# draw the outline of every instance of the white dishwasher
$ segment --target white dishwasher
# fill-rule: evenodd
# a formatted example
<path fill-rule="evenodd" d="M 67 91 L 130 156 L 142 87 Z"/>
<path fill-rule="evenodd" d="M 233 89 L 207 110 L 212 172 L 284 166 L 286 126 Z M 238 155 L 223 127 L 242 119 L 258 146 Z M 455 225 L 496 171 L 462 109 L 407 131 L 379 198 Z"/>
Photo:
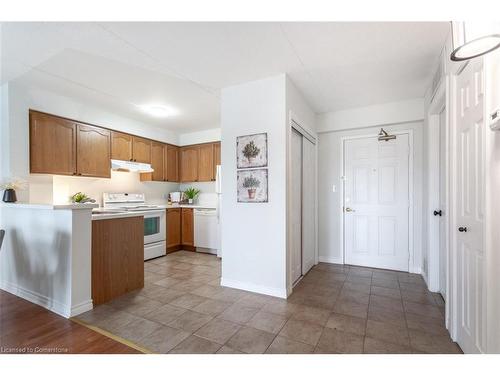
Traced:
<path fill-rule="evenodd" d="M 198 209 L 194 209 L 194 244 L 197 252 L 201 252 L 213 254 L 217 254 L 217 250 L 219 246 L 220 237 L 217 213 L 216 209 L 208 209 L 200 208 Z"/>

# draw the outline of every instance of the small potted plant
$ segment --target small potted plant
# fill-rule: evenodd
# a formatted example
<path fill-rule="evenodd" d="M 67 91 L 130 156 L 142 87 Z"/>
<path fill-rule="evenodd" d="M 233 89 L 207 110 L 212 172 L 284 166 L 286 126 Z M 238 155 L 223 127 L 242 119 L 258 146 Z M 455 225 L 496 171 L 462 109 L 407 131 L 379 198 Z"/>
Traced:
<path fill-rule="evenodd" d="M 74 203 L 84 204 L 85 203 L 95 203 L 95 200 L 89 197 L 85 194 L 81 192 L 79 192 L 70 197 L 71 202 Z"/>
<path fill-rule="evenodd" d="M 184 191 L 184 194 L 188 200 L 189 205 L 190 204 L 193 204 L 194 199 L 197 197 L 201 190 L 191 187 Z"/>
<path fill-rule="evenodd" d="M 4 190 L 3 198 L 3 202 L 10 203 L 14 203 L 17 201 L 16 190 L 22 190 L 26 189 L 27 185 L 27 181 L 20 179 L 12 179 L 9 181 L 5 182 L 0 185 L 0 190 Z"/>
<path fill-rule="evenodd" d="M 255 145 L 254 141 L 250 141 L 249 143 L 245 145 L 242 152 L 245 157 L 247 158 L 249 163 L 251 163 L 254 158 L 260 153 L 260 149 Z"/>
<path fill-rule="evenodd" d="M 247 189 L 249 199 L 255 199 L 256 191 L 256 190 L 260 185 L 260 181 L 254 177 L 250 176 L 245 178 L 243 183 L 243 187 Z"/>

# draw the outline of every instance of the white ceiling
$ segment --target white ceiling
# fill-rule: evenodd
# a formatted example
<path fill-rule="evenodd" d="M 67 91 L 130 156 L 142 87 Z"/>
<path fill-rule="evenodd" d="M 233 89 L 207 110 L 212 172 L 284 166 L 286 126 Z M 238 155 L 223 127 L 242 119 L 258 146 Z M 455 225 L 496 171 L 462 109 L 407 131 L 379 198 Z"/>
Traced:
<path fill-rule="evenodd" d="M 424 96 L 449 28 L 446 22 L 418 22 L 278 23 L 152 23 L 2 23 L 1 83 L 15 79 L 28 84 L 36 84 L 108 108 L 149 124 L 164 126 L 174 131 L 187 132 L 217 127 L 219 122 L 219 94 L 220 88 L 286 72 L 315 111 L 319 113 Z M 166 119 L 155 119 L 141 112 L 136 106 L 149 103 L 162 103 L 176 108 L 179 112 L 177 116 Z"/>

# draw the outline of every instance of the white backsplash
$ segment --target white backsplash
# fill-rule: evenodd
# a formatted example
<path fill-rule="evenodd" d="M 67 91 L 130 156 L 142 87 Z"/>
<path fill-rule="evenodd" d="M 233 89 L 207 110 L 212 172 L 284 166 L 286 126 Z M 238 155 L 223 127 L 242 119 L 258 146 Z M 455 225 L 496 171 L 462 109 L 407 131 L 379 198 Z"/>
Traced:
<path fill-rule="evenodd" d="M 166 204 L 168 193 L 179 190 L 179 184 L 166 182 L 141 182 L 140 177 L 138 173 L 111 171 L 111 178 L 93 178 L 60 176 L 53 176 L 53 198 L 54 204 L 64 204 L 68 202 L 70 196 L 78 192 L 82 192 L 94 199 L 102 206 L 102 194 L 105 192 L 123 192 L 127 193 L 140 192 L 145 194 L 147 202 L 153 204 Z"/>
<path fill-rule="evenodd" d="M 195 182 L 193 183 L 186 183 L 180 184 L 180 190 L 183 191 L 190 187 L 193 187 L 200 190 L 200 194 L 195 201 L 195 203 L 202 205 L 212 206 L 216 207 L 218 197 L 215 191 L 215 182 Z"/>

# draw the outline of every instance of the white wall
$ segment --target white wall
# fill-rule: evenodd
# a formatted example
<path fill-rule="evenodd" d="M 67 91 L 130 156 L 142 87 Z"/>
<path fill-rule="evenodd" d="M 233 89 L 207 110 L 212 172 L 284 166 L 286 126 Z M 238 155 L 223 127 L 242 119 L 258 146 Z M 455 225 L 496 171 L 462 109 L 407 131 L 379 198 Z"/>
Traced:
<path fill-rule="evenodd" d="M 201 131 L 188 133 L 184 133 L 179 135 L 179 146 L 183 146 L 188 145 L 202 143 L 221 141 L 221 128 L 215 128 Z"/>
<path fill-rule="evenodd" d="M 335 131 L 368 127 L 373 126 L 385 126 L 391 124 L 400 124 L 406 122 L 421 121 L 424 117 L 424 103 L 423 98 L 418 98 L 414 99 L 375 105 L 319 114 L 316 121 L 317 125 L 317 132 Z"/>
<path fill-rule="evenodd" d="M 156 200 L 161 199 L 164 193 L 178 189 L 178 184 L 148 182 L 140 184 L 138 175 L 131 174 L 126 177 L 117 178 L 115 174 L 111 180 L 46 176 L 36 175 L 29 175 L 29 123 L 28 110 L 33 109 L 113 129 L 131 133 L 169 143 L 178 144 L 178 138 L 176 134 L 165 129 L 156 128 L 74 100 L 36 87 L 28 87 L 12 82 L 7 85 L 8 97 L 3 97 L 3 104 L 7 103 L 8 109 L 8 121 L 2 124 L 2 132 L 6 132 L 9 139 L 8 147 L 2 147 L 1 154 L 5 168 L 3 173 L 8 176 L 14 176 L 26 179 L 30 183 L 28 191 L 18 192 L 18 201 L 37 203 L 46 203 L 61 202 L 62 195 L 53 196 L 54 192 L 66 191 L 70 193 L 79 191 L 88 192 L 94 195 L 99 195 L 111 188 L 122 190 L 146 191 L 151 199 Z"/>
<path fill-rule="evenodd" d="M 265 79 L 223 89 L 221 95 L 222 163 L 223 167 L 221 223 L 222 227 L 222 251 L 224 255 L 222 265 L 222 284 L 229 286 L 282 297 L 286 297 L 286 192 L 286 147 L 287 143 L 286 86 L 285 74 Z M 236 157 L 236 136 L 265 132 L 268 136 L 269 203 L 237 203 L 236 184 L 237 180 Z"/>
<path fill-rule="evenodd" d="M 74 210 L 68 209 L 53 209 L 49 207 L 22 207 L 7 204 L 1 205 L 0 216 L 2 220 L 2 227 L 7 231 L 0 256 L 0 288 L 44 307 L 65 317 L 70 317 L 92 309 L 91 292 L 91 208 Z"/>
<path fill-rule="evenodd" d="M 375 126 L 354 130 L 347 130 L 323 133 L 319 134 L 318 159 L 318 190 L 319 202 L 318 206 L 319 242 L 319 260 L 324 262 L 343 263 L 343 251 L 341 222 L 342 216 L 342 159 L 343 155 L 342 142 L 343 137 L 367 135 L 378 135 L 380 125 Z M 414 251 L 413 272 L 420 272 L 421 265 L 422 229 L 422 153 L 423 149 L 422 134 L 422 121 L 392 125 L 383 125 L 388 132 L 412 130 L 414 143 L 414 166 L 413 184 L 414 196 L 414 213 L 413 217 L 414 223 L 414 238 L 413 245 Z M 336 185 L 336 192 L 332 191 L 332 185 Z"/>
<path fill-rule="evenodd" d="M 145 193 L 146 198 L 149 203 L 156 204 L 165 204 L 169 192 L 179 191 L 179 184 L 168 182 L 141 182 L 139 174 L 126 172 L 111 171 L 111 178 L 107 179 L 103 178 L 61 176 L 53 175 L 53 204 L 64 204 L 68 202 L 70 196 L 78 192 L 83 192 L 92 198 L 102 206 L 102 192 L 124 192 L 128 193 L 139 192 Z"/>

